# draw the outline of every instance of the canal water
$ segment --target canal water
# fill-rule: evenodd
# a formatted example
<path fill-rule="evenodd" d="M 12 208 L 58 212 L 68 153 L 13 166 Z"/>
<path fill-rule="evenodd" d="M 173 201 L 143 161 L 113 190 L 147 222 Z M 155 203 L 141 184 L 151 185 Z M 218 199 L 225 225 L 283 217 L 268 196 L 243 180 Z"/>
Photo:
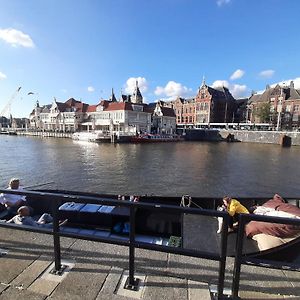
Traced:
<path fill-rule="evenodd" d="M 0 160 L 0 187 L 5 188 L 10 177 L 20 177 L 23 186 L 28 186 L 52 182 L 43 188 L 49 188 L 95 192 L 102 193 L 133 194 L 176 195 L 189 194 L 193 196 L 221 196 L 228 194 L 237 197 L 248 197 L 271 196 L 275 193 L 279 193 L 284 197 L 300 197 L 300 174 L 300 147 L 283 148 L 277 145 L 242 143 L 218 143 L 192 142 L 149 144 L 99 144 L 73 141 L 69 139 L 63 139 L 11 136 L 2 136 L 0 138 L 1 153 Z"/>

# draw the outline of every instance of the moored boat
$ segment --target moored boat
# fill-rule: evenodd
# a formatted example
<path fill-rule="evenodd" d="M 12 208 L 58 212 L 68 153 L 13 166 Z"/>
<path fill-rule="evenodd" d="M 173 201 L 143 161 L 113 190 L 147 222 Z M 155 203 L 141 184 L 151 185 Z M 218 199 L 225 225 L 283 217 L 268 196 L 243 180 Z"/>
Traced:
<path fill-rule="evenodd" d="M 174 134 L 153 134 L 145 133 L 147 134 L 142 134 L 132 137 L 131 141 L 135 143 L 148 143 L 167 142 L 175 142 L 182 141 L 183 139 L 180 135 Z"/>
<path fill-rule="evenodd" d="M 215 218 L 211 217 L 171 211 L 167 209 L 163 209 L 163 205 L 180 206 L 186 205 L 193 208 L 213 210 L 222 202 L 222 198 L 211 198 L 193 197 L 191 201 L 183 202 L 181 197 L 171 197 L 149 196 L 145 195 L 138 197 L 138 202 L 148 204 L 145 206 L 142 205 L 137 207 L 135 215 L 135 230 L 137 237 L 143 242 L 169 244 L 174 242 L 176 244 L 187 249 L 199 249 L 219 252 L 221 241 L 221 235 L 216 233 L 218 220 Z M 100 201 L 119 200 L 130 201 L 133 197 L 108 194 L 99 194 L 69 191 L 53 190 L 42 190 L 42 192 L 61 193 L 63 195 L 59 211 L 61 218 L 65 218 L 69 219 L 68 226 L 65 230 L 77 228 L 84 231 L 91 230 L 92 234 L 104 234 L 110 236 L 128 236 L 128 228 L 130 212 L 129 207 L 112 204 L 107 204 L 103 205 Z M 244 237 L 244 242 L 243 255 L 256 257 L 279 258 L 281 260 L 291 261 L 295 259 L 299 259 L 300 233 L 300 228 L 296 227 L 298 235 L 279 244 L 278 243 L 264 249 L 260 249 L 258 242 L 252 239 Z M 52 211 L 51 204 L 51 199 L 45 199 L 35 195 L 27 198 L 29 205 L 34 208 L 34 211 L 39 214 Z M 240 202 L 248 208 L 255 205 L 261 206 L 272 200 L 267 198 L 239 198 Z M 236 247 L 237 232 L 228 234 L 227 245 L 227 256 L 234 256 Z M 299 210 L 299 199 L 289 198 L 283 204 L 290 209 Z M 99 204 L 85 204 L 75 201 L 81 196 L 92 197 L 99 200 Z M 147 205 L 149 204 L 156 209 L 153 210 Z"/>
<path fill-rule="evenodd" d="M 105 135 L 101 132 L 95 131 L 91 131 L 87 132 L 76 132 L 72 135 L 72 139 L 75 140 L 81 141 L 96 142 L 100 143 L 103 142 L 109 142 L 111 141 L 111 137 L 107 135 Z"/>

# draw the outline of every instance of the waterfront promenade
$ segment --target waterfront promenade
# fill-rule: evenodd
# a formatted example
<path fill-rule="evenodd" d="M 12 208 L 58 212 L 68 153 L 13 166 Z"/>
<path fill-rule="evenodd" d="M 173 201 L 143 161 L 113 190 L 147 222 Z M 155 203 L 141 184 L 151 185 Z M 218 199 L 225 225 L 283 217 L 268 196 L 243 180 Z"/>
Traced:
<path fill-rule="evenodd" d="M 170 254 L 137 249 L 136 271 L 143 281 L 143 286 L 139 292 L 126 292 L 120 283 L 122 275 L 128 270 L 128 248 L 126 247 L 66 238 L 61 238 L 63 264 L 65 261 L 71 268 L 62 276 L 49 275 L 47 271 L 53 260 L 53 242 L 51 236 L 29 232 L 24 232 L 1 228 L 0 233 L 1 262 L 0 275 L 0 299 L 114 299 L 204 299 L 210 299 L 208 287 L 214 288 L 217 280 L 218 263 L 206 260 L 193 258 Z M 248 266 L 242 266 L 240 293 L 241 299 L 300 299 L 300 274 L 296 272 L 266 269 Z M 225 292 L 230 289 L 232 278 L 233 259 L 229 258 L 227 264 L 225 282 Z"/>

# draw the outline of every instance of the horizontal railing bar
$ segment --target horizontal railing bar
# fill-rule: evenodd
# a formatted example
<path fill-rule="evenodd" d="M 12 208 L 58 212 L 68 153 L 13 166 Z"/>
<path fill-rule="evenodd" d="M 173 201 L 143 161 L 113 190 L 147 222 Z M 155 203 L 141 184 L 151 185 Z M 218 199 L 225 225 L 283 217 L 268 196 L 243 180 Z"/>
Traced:
<path fill-rule="evenodd" d="M 26 196 L 39 196 L 47 198 L 51 201 L 60 200 L 65 200 L 67 199 L 73 202 L 77 202 L 89 204 L 95 204 L 106 203 L 112 205 L 118 206 L 119 205 L 127 207 L 133 206 L 147 208 L 151 208 L 154 210 L 164 210 L 177 212 L 194 214 L 198 214 L 206 216 L 220 217 L 224 217 L 228 214 L 223 211 L 204 209 L 185 207 L 163 204 L 157 204 L 138 202 L 131 202 L 127 200 L 120 200 L 108 198 L 100 198 L 93 196 L 86 196 L 68 195 L 57 193 L 50 193 L 30 191 L 22 191 L 6 190 L 0 189 L 0 193 L 14 194 Z"/>
<path fill-rule="evenodd" d="M 220 261 L 221 259 L 220 255 L 215 254 L 211 254 L 208 252 L 201 251 L 197 251 L 192 249 L 187 249 L 178 247 L 167 246 L 163 245 L 149 244 L 141 242 L 135 242 L 134 245 L 138 248 L 156 251 L 161 252 L 176 254 L 180 254 L 181 255 L 194 257 L 207 259 L 212 260 Z"/>
<path fill-rule="evenodd" d="M 244 222 L 255 221 L 260 221 L 268 223 L 279 223 L 293 225 L 300 225 L 300 218 L 294 218 L 280 217 L 270 216 L 251 214 L 241 214 L 240 216 L 246 221 Z"/>
<path fill-rule="evenodd" d="M 12 223 L 0 222 L 0 227 L 6 227 L 12 229 L 20 230 L 23 231 L 27 231 L 41 233 L 52 235 L 53 235 L 53 231 L 51 228 L 47 228 L 37 227 L 26 225 L 21 225 Z"/>
<path fill-rule="evenodd" d="M 216 254 L 210 254 L 209 252 L 199 251 L 191 249 L 187 249 L 176 247 L 162 245 L 158 245 L 147 243 L 139 242 L 135 241 L 134 246 L 138 248 L 157 251 L 160 252 L 166 252 L 175 254 L 179 254 L 201 258 L 219 261 L 221 260 L 221 256 Z M 72 238 L 77 238 L 83 240 L 87 240 L 100 242 L 119 245 L 122 246 L 129 246 L 129 236 L 127 240 L 107 237 L 103 237 L 91 235 L 87 235 L 78 233 L 72 233 L 63 231 L 59 231 L 59 236 L 63 237 Z M 36 232 L 50 235 L 54 235 L 52 229 L 41 228 L 37 227 L 0 222 L 0 227 L 5 227 L 22 231 Z"/>
<path fill-rule="evenodd" d="M 300 272 L 300 266 L 299 264 L 287 263 L 285 262 L 283 263 L 272 260 L 264 260 L 253 258 L 245 257 L 247 258 L 242 258 L 241 262 L 244 264 L 249 265 L 253 265 L 261 267 L 279 269 L 284 270 L 288 270 Z"/>

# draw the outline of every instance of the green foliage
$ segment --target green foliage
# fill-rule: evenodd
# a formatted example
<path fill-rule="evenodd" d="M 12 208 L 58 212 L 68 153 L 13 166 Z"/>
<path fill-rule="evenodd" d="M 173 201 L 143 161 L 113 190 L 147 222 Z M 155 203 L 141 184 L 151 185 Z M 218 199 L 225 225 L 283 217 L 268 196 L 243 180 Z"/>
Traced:
<path fill-rule="evenodd" d="M 270 121 L 271 117 L 271 109 L 270 111 L 271 106 L 270 103 L 262 103 L 257 109 L 254 114 L 255 114 L 255 116 L 259 118 L 261 123 L 268 123 Z"/>

